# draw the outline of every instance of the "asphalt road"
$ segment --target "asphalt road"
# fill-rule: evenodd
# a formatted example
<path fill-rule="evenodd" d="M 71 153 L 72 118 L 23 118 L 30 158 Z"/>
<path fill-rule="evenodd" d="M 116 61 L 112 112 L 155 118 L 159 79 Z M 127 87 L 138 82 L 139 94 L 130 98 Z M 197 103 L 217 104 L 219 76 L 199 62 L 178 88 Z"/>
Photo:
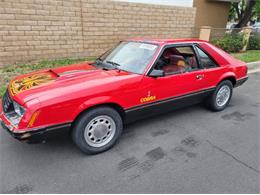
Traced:
<path fill-rule="evenodd" d="M 0 192 L 5 193 L 260 193 L 260 73 L 253 73 L 245 84 L 239 88 L 236 88 L 230 105 L 226 110 L 216 113 L 209 111 L 202 106 L 198 105 L 153 118 L 148 119 L 129 125 L 126 129 L 119 143 L 111 150 L 105 153 L 94 156 L 86 156 L 77 149 L 67 137 L 50 143 L 35 145 L 28 145 L 17 141 L 0 128 Z"/>

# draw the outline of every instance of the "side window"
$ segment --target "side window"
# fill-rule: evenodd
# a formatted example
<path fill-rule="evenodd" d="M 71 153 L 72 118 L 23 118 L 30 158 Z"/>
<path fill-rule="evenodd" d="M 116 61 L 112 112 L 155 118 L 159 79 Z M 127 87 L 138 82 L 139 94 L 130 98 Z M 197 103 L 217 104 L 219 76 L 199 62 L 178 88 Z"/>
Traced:
<path fill-rule="evenodd" d="M 208 68 L 218 67 L 218 65 L 207 55 L 204 51 L 197 47 L 195 48 L 197 49 L 201 64 L 203 67 Z"/>
<path fill-rule="evenodd" d="M 190 46 L 179 46 L 178 47 L 174 47 L 166 48 L 163 52 L 162 54 L 159 58 L 155 67 L 155 69 L 159 70 L 163 70 L 165 73 L 165 75 L 169 75 L 181 73 L 189 71 L 199 70 L 199 66 L 197 62 L 196 56 L 192 47 Z"/>

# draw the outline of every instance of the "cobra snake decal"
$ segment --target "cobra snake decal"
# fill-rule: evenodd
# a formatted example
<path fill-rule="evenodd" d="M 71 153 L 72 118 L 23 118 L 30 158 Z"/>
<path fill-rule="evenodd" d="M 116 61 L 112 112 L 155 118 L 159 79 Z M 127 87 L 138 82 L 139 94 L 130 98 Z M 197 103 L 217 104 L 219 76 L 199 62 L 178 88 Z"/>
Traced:
<path fill-rule="evenodd" d="M 40 85 L 49 83 L 50 82 L 54 80 L 54 79 L 50 74 L 46 73 L 39 73 L 41 74 L 37 74 L 33 75 L 20 79 L 12 81 L 11 86 L 10 84 L 10 89 L 13 95 L 15 95 L 24 91 Z"/>

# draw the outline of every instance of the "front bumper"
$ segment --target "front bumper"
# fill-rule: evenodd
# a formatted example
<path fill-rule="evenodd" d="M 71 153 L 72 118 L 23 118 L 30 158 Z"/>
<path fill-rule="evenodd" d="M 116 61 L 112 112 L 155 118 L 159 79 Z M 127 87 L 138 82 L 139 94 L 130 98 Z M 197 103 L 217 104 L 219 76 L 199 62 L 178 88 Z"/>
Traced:
<path fill-rule="evenodd" d="M 71 123 L 66 123 L 45 127 L 41 127 L 33 129 L 23 129 L 25 130 L 19 132 L 17 128 L 13 126 L 3 113 L 2 106 L 2 102 L 0 98 L 0 123 L 3 128 L 4 129 L 13 137 L 18 140 L 21 141 L 29 143 L 40 143 L 48 140 L 63 134 L 63 135 L 70 131 Z"/>
<path fill-rule="evenodd" d="M 18 140 L 21 141 L 29 143 L 40 143 L 51 139 L 59 135 L 70 132 L 69 131 L 71 126 L 71 123 L 69 123 L 61 124 L 49 127 L 46 127 L 38 129 L 28 131 L 24 132 L 14 132 L 10 130 L 6 124 L 2 121 L 0 121 L 3 128 L 4 129 L 13 137 Z"/>

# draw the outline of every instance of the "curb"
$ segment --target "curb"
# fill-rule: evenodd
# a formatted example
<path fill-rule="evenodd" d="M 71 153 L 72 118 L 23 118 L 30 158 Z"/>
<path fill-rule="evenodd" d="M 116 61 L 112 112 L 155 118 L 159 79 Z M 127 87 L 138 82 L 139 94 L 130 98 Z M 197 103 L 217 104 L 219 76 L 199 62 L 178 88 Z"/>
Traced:
<path fill-rule="evenodd" d="M 260 61 L 255 61 L 257 62 L 253 62 L 247 63 L 248 69 L 248 73 L 252 73 L 259 72 L 260 70 Z"/>

